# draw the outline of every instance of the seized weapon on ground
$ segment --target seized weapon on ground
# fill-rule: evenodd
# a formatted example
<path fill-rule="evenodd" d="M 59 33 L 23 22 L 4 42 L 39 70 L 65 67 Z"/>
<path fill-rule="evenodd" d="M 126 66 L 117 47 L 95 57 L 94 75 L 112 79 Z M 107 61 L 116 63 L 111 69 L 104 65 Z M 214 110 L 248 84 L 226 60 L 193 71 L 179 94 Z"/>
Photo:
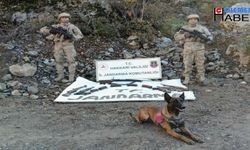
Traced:
<path fill-rule="evenodd" d="M 143 84 L 142 87 L 144 88 L 153 89 L 151 90 L 156 90 L 164 92 L 171 92 L 171 91 L 163 87 L 158 87 L 160 86 L 154 87 L 150 85 L 147 85 Z"/>
<path fill-rule="evenodd" d="M 211 40 L 208 38 L 200 32 L 196 30 L 191 31 L 183 28 L 180 28 L 180 31 L 186 32 L 190 34 L 190 38 L 191 37 L 199 38 L 205 42 L 207 42 Z"/>
<path fill-rule="evenodd" d="M 73 35 L 68 32 L 67 30 L 62 27 L 53 27 L 53 26 L 49 28 L 49 32 L 52 34 L 57 34 L 61 35 L 59 36 L 64 35 L 64 39 L 66 40 L 69 39 L 73 39 Z"/>
<path fill-rule="evenodd" d="M 80 92 L 74 93 L 74 95 L 85 95 L 86 93 L 87 92 L 94 88 L 95 87 L 89 87 L 91 88 L 86 88 L 82 90 L 78 91 Z"/>
<path fill-rule="evenodd" d="M 64 94 L 62 96 L 68 97 L 69 96 L 73 93 L 77 92 L 79 89 L 87 87 L 86 85 L 82 86 L 79 87 L 75 88 L 74 88 L 68 91 Z"/>

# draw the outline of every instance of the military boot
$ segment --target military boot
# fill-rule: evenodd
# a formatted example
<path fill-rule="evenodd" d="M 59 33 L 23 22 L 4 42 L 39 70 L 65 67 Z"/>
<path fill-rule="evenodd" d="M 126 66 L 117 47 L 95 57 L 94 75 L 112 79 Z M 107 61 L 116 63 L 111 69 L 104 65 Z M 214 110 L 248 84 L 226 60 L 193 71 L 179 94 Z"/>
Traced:
<path fill-rule="evenodd" d="M 202 86 L 204 86 L 208 84 L 208 82 L 204 76 L 202 75 L 200 76 L 198 76 L 198 83 Z"/>

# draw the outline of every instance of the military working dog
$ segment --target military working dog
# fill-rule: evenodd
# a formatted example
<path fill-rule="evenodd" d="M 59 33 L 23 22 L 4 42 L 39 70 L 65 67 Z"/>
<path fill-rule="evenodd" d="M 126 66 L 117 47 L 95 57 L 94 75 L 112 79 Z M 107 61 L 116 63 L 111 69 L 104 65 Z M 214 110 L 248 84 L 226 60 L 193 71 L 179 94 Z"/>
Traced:
<path fill-rule="evenodd" d="M 137 114 L 134 117 L 131 113 L 130 115 L 136 122 L 141 123 L 142 123 L 149 120 L 153 121 L 155 124 L 159 125 L 170 135 L 191 145 L 195 143 L 195 142 L 202 143 L 204 142 L 199 138 L 190 132 L 190 130 L 185 127 L 184 120 L 178 117 L 180 112 L 181 112 L 186 108 L 183 104 L 184 100 L 184 93 L 179 96 L 179 97 L 175 98 L 171 97 L 168 93 L 164 93 L 164 98 L 167 103 L 164 107 L 161 108 L 152 106 L 144 107 L 140 108 Z M 177 133 L 174 129 L 178 129 L 184 134 Z"/>

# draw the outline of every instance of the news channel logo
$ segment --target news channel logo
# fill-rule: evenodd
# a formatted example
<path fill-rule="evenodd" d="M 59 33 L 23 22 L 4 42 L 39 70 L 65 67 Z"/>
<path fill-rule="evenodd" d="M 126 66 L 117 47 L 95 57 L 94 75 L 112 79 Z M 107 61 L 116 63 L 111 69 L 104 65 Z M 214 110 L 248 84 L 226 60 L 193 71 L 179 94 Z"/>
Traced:
<path fill-rule="evenodd" d="M 226 21 L 243 22 L 249 22 L 250 18 L 250 7 L 224 7 L 226 8 L 220 7 L 215 7 L 214 10 L 214 21 L 220 20 L 221 21 Z"/>

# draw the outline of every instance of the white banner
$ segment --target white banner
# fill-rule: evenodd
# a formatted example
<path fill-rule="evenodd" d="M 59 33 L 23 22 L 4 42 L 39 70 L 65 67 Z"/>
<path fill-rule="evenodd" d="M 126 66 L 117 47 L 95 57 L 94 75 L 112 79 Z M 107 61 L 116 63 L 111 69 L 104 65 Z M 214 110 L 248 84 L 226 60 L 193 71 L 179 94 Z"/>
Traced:
<path fill-rule="evenodd" d="M 78 77 L 76 81 L 66 88 L 55 100 L 55 102 L 107 102 L 130 101 L 164 101 L 164 96 L 163 98 L 164 93 L 161 89 L 165 88 L 171 96 L 180 95 L 183 91 L 185 95 L 185 100 L 195 100 L 194 92 L 185 90 L 188 88 L 181 84 L 180 79 L 169 80 L 157 81 L 158 82 L 148 80 L 139 82 L 133 82 L 133 84 L 129 84 L 125 82 L 113 82 L 110 84 L 102 84 L 90 81 L 82 77 Z"/>
<path fill-rule="evenodd" d="M 102 80 L 121 79 L 158 79 L 162 78 L 162 74 L 160 58 L 142 58 L 138 59 L 130 59 L 112 60 L 108 60 L 100 61 L 96 60 L 96 80 L 98 81 Z"/>

